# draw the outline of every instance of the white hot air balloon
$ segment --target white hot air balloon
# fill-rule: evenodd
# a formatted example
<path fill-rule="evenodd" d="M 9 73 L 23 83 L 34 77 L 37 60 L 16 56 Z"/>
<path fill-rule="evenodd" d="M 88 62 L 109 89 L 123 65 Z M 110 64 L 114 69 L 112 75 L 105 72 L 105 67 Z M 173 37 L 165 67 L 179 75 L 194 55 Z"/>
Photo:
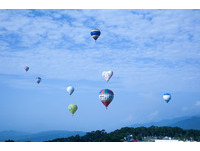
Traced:
<path fill-rule="evenodd" d="M 104 71 L 103 70 L 102 75 L 105 79 L 107 82 L 108 82 L 113 75 L 113 71 Z"/>
<path fill-rule="evenodd" d="M 172 96 L 168 93 L 165 93 L 163 96 L 163 98 L 166 102 L 167 103 L 170 101 L 171 97 Z"/>
<path fill-rule="evenodd" d="M 74 88 L 72 86 L 68 86 L 67 88 L 67 92 L 71 95 L 74 91 Z"/>

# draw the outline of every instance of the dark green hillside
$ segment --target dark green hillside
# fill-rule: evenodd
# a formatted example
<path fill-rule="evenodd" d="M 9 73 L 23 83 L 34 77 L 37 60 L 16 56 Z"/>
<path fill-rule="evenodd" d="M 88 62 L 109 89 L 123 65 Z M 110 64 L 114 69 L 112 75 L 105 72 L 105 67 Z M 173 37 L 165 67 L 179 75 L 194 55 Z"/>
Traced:
<path fill-rule="evenodd" d="M 153 126 L 149 127 L 140 127 L 134 128 L 130 127 L 126 127 L 119 129 L 116 130 L 112 132 L 108 133 L 104 130 L 99 130 L 86 133 L 86 135 L 82 136 L 77 135 L 66 138 L 62 138 L 54 139 L 48 142 L 120 142 L 124 141 L 124 137 L 131 135 L 133 140 L 143 141 L 145 140 L 152 141 L 155 139 L 161 139 L 166 137 L 166 136 L 171 138 L 172 139 L 181 140 L 186 141 L 184 140 L 193 141 L 200 141 L 200 131 L 198 130 L 183 130 L 182 128 L 176 127 L 166 127 L 168 126 L 162 127 Z"/>

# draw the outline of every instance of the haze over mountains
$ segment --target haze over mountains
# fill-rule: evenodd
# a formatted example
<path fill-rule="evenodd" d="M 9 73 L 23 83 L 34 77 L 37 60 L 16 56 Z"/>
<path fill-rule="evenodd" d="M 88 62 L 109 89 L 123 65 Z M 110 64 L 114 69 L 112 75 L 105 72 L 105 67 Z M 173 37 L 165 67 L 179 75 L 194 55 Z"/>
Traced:
<path fill-rule="evenodd" d="M 164 120 L 157 122 L 146 123 L 140 124 L 135 124 L 130 126 L 133 127 L 138 127 L 143 126 L 148 127 L 153 125 L 156 126 L 165 126 L 176 127 L 176 126 L 181 128 L 184 129 L 193 129 L 200 130 L 200 116 L 193 116 L 191 117 L 182 117 L 171 119 Z"/>
<path fill-rule="evenodd" d="M 81 136 L 85 135 L 86 133 L 87 132 L 75 131 L 70 131 L 56 130 L 54 131 L 47 131 L 36 133 L 31 133 L 16 131 L 4 131 L 0 132 L 0 141 L 3 142 L 6 140 L 10 139 L 18 142 L 22 142 L 26 141 L 37 142 L 46 141 L 58 138 L 65 138 L 79 134 Z M 154 122 L 141 124 L 137 124 L 129 126 L 130 127 L 139 127 L 143 126 L 148 127 L 153 125 L 156 126 L 162 126 L 179 127 L 183 129 L 193 129 L 200 130 L 200 116 L 194 116 L 192 117 L 183 117 L 166 120 L 163 120 L 158 122 Z"/>
<path fill-rule="evenodd" d="M 3 141 L 10 139 L 19 142 L 29 141 L 34 142 L 38 142 L 51 140 L 53 139 L 74 136 L 78 134 L 81 136 L 85 135 L 85 132 L 77 131 L 68 131 L 60 130 L 56 130 L 54 131 L 47 131 L 36 133 L 31 133 L 16 131 L 4 131 L 0 132 L 0 142 L 5 142 Z"/>

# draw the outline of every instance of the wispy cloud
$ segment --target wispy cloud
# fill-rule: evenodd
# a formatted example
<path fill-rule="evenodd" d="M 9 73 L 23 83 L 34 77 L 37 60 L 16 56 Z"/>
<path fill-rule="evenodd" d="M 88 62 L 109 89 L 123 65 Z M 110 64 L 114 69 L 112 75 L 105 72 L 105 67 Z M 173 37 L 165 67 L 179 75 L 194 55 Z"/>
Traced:
<path fill-rule="evenodd" d="M 188 109 L 188 107 L 182 107 L 182 111 L 187 111 Z"/>
<path fill-rule="evenodd" d="M 24 106 L 21 112 L 24 116 L 18 114 L 19 119 L 26 119 L 25 108 L 35 101 L 34 98 L 36 91 L 41 92 L 38 97 L 45 101 L 39 103 L 42 108 L 36 112 L 43 116 L 43 111 L 48 107 L 56 111 L 54 115 L 57 125 L 60 125 L 80 128 L 95 125 L 94 121 L 99 117 L 97 122 L 98 128 L 121 124 L 125 126 L 129 124 L 150 122 L 166 118 L 172 118 L 178 116 L 199 113 L 200 102 L 195 100 L 199 99 L 200 85 L 200 10 L 0 10 L 0 82 L 2 91 L 5 85 L 6 94 L 2 96 L 2 100 L 9 100 L 14 101 L 19 99 Z M 57 100 L 58 96 L 63 101 L 63 105 L 67 105 L 70 101 L 74 101 L 78 103 L 79 107 L 77 123 L 71 122 L 66 118 L 66 107 L 60 108 L 61 103 Z M 108 112 L 103 112 L 103 106 L 98 97 L 98 92 L 104 88 L 108 88 L 114 91 L 115 96 Z M 12 110 L 13 115 L 18 112 L 13 105 L 5 101 L 1 101 L 1 106 L 5 111 L 5 115 Z M 102 34 L 95 44 L 90 35 L 90 30 L 94 28 L 99 28 Z M 114 74 L 108 84 L 101 75 L 103 70 L 113 70 Z M 67 95 L 66 88 L 69 84 L 75 86 L 75 92 L 72 97 L 66 98 Z M 172 100 L 167 104 L 163 100 L 161 95 L 166 92 L 172 93 Z M 27 99 L 23 100 L 17 92 L 26 92 L 22 89 L 31 89 L 27 95 L 30 99 L 30 103 Z M 39 86 L 35 83 L 36 76 L 40 76 L 42 80 Z M 11 89 L 17 94 L 9 99 L 8 95 Z M 26 73 L 23 66 L 29 66 L 30 70 Z M 35 120 L 31 120 L 33 125 L 39 120 L 38 115 Z M 17 115 L 15 116 L 10 116 L 11 119 L 17 119 Z M 9 109 L 5 108 L 5 104 L 9 105 Z M 43 93 L 48 93 L 49 99 Z M 53 118 L 47 113 L 49 119 Z M 5 121 L 5 124 L 11 122 Z M 44 121 L 41 116 L 41 121 Z"/>
<path fill-rule="evenodd" d="M 148 89 L 153 86 L 156 89 L 161 89 L 164 84 L 166 89 L 172 87 L 177 90 L 191 90 L 191 86 L 195 90 L 199 89 L 200 65 L 200 54 L 199 50 L 200 44 L 200 22 L 199 11 L 189 10 L 1 10 L 0 21 L 0 41 L 3 45 L 0 52 L 0 73 L 5 74 L 23 74 L 22 68 L 26 65 L 30 65 L 30 70 L 34 75 L 38 73 L 48 78 L 57 79 L 83 80 L 98 81 L 103 70 L 113 70 L 116 80 L 121 87 L 129 88 L 136 87 L 139 89 Z M 93 28 L 101 28 L 102 34 L 96 44 L 94 42 L 90 36 L 90 30 Z M 155 83 L 163 83 L 156 86 Z"/>
<path fill-rule="evenodd" d="M 148 115 L 153 118 L 153 117 L 157 116 L 159 112 L 157 111 L 155 111 L 150 114 Z"/>
<path fill-rule="evenodd" d="M 150 113 L 146 115 L 145 122 L 146 123 L 154 121 L 159 117 L 159 111 L 157 110 L 153 111 L 150 112 Z"/>
<path fill-rule="evenodd" d="M 200 105 L 200 101 L 198 101 L 195 103 L 196 104 L 194 105 L 199 107 Z"/>
<path fill-rule="evenodd" d="M 130 115 L 121 122 L 125 123 L 126 125 L 129 124 L 133 124 L 133 121 L 136 119 L 132 116 L 134 115 Z"/>

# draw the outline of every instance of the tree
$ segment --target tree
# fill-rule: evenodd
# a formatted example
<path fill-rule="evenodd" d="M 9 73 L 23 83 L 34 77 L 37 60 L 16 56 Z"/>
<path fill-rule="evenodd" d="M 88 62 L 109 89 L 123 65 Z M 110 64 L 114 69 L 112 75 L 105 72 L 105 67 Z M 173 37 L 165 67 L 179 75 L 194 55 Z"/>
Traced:
<path fill-rule="evenodd" d="M 5 140 L 5 142 L 14 142 L 14 140 L 8 139 L 9 140 Z"/>
<path fill-rule="evenodd" d="M 152 126 L 150 127 L 139 127 L 135 128 L 129 127 L 124 127 L 120 129 L 118 129 L 112 132 L 108 133 L 104 130 L 98 130 L 86 133 L 86 135 L 82 136 L 77 135 L 66 138 L 62 138 L 51 140 L 53 142 L 118 142 L 123 141 L 123 138 L 128 136 L 131 135 L 132 135 L 133 139 L 137 140 L 141 140 L 145 138 L 143 137 L 148 137 L 149 135 L 151 140 L 151 137 L 156 137 L 161 139 L 166 136 L 167 136 L 178 139 L 179 140 L 189 140 L 200 141 L 200 131 L 198 130 L 184 130 L 178 127 L 169 127 L 165 126 L 161 127 L 156 126 Z"/>

